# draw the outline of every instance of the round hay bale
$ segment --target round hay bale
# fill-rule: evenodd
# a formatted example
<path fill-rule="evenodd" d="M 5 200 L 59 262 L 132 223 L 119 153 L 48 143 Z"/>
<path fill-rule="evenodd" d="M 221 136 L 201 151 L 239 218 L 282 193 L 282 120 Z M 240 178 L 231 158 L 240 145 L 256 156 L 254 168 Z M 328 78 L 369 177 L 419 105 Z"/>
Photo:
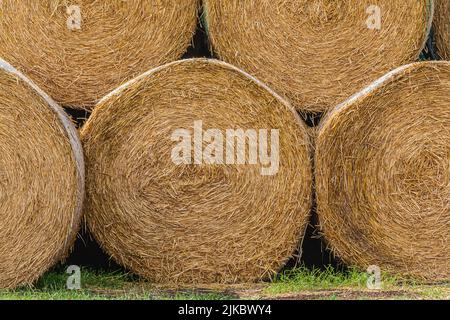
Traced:
<path fill-rule="evenodd" d="M 220 58 L 245 70 L 271 86 L 274 90 L 288 98 L 298 110 L 312 112 L 324 112 L 334 107 L 387 72 L 397 67 L 417 60 L 426 42 L 432 20 L 433 2 L 426 0 L 421 1 L 363 0 L 277 0 L 249 1 L 231 0 L 227 1 L 205 0 L 205 21 L 214 50 Z"/>
<path fill-rule="evenodd" d="M 450 1 L 446 0 L 436 0 L 436 8 L 434 17 L 434 23 L 435 37 L 436 45 L 438 53 L 441 58 L 446 60 L 450 60 Z"/>
<path fill-rule="evenodd" d="M 320 226 L 329 245 L 345 263 L 363 268 L 376 264 L 385 272 L 434 281 L 450 278 L 450 204 L 449 200 L 450 110 L 448 95 L 450 91 L 450 62 L 427 62 L 404 66 L 390 73 L 331 112 L 321 125 L 316 148 L 316 185 Z"/>
<path fill-rule="evenodd" d="M 312 178 L 308 132 L 293 108 L 264 85 L 231 65 L 214 60 L 192 59 L 169 64 L 149 72 L 120 88 L 101 101 L 82 130 L 88 170 L 86 216 L 88 227 L 101 245 L 115 260 L 140 275 L 156 283 L 171 284 L 223 284 L 251 282 L 269 278 L 281 268 L 294 253 L 305 232 L 311 208 Z M 185 152 L 182 161 L 172 158 L 181 141 L 179 133 L 193 149 Z M 261 154 L 270 154 L 274 164 L 279 160 L 279 169 L 264 173 L 263 168 L 269 168 L 269 161 L 262 161 Z M 251 163 L 250 146 L 256 149 L 251 133 L 257 136 L 259 159 Z M 229 130 L 240 130 L 250 134 L 247 138 L 228 139 Z M 246 157 L 240 165 L 234 152 Z M 244 150 L 235 141 L 245 142 Z M 267 129 L 267 139 L 260 135 Z M 264 152 L 264 146 L 270 146 L 270 151 Z M 212 152 L 208 147 L 217 143 Z M 271 130 L 279 130 L 278 136 Z"/>
<path fill-rule="evenodd" d="M 121 1 L 99 0 L 45 0 L 41 1 L 29 0 L 18 1 L 12 0 L 3 0 L 0 9 L 0 56 L 25 73 L 61 105 L 77 108 L 91 108 L 101 98 L 121 84 L 149 69 L 177 59 L 186 51 L 196 27 L 197 19 L 198 0 L 143 0 Z"/>
<path fill-rule="evenodd" d="M 81 145 L 76 130 L 61 108 L 29 80 L 1 59 L 0 64 L 0 240 L 0 289 L 8 289 L 31 284 L 53 265 L 65 257 L 75 240 L 80 221 L 84 192 L 84 163 Z"/>

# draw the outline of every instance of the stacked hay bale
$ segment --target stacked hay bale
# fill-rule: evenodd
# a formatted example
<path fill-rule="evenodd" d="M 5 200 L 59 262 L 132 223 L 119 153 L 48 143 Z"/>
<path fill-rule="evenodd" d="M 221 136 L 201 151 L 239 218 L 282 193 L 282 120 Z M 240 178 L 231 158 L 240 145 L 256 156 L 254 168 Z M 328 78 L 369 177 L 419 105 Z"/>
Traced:
<path fill-rule="evenodd" d="M 449 200 L 450 110 L 448 95 L 450 91 L 450 62 L 428 62 L 404 66 L 390 73 L 331 112 L 321 125 L 316 148 L 316 184 L 320 226 L 330 246 L 341 259 L 348 264 L 366 268 L 371 265 L 378 265 L 383 271 L 436 281 L 450 278 L 450 204 Z"/>
<path fill-rule="evenodd" d="M 229 0 L 230 1 L 205 0 L 205 22 L 214 50 L 220 58 L 245 70 L 268 84 L 276 91 L 287 97 L 298 110 L 313 112 L 324 112 L 334 107 L 387 72 L 401 65 L 415 61 L 424 47 L 431 24 L 433 7 L 432 1 L 350 0 L 337 1 L 327 0 L 273 0 L 251 1 Z"/>
<path fill-rule="evenodd" d="M 197 284 L 246 282 L 267 279 L 274 275 L 294 253 L 305 231 L 311 206 L 312 178 L 308 131 L 291 106 L 255 79 L 228 64 L 212 60 L 195 59 L 173 63 L 151 71 L 118 89 L 101 101 L 82 130 L 82 138 L 86 152 L 88 176 L 86 219 L 90 230 L 101 245 L 115 260 L 139 274 L 157 283 Z M 246 148 L 251 148 L 251 134 L 232 141 L 228 140 L 228 130 L 258 130 L 258 155 L 264 154 L 262 147 L 267 146 L 272 157 L 278 155 L 279 167 L 270 173 L 264 171 L 270 164 L 261 160 L 251 164 L 251 149 L 240 153 L 234 149 L 245 161 L 240 164 L 229 160 L 235 156 L 229 147 L 235 142 L 246 144 Z M 178 154 L 181 141 L 187 142 L 187 150 L 180 161 L 172 158 Z M 279 130 L 279 141 L 272 130 Z M 260 130 L 268 130 L 265 138 Z"/>
<path fill-rule="evenodd" d="M 436 5 L 434 23 L 436 45 L 438 53 L 441 58 L 446 60 L 450 60 L 450 1 L 446 0 L 436 0 Z"/>
<path fill-rule="evenodd" d="M 81 145 L 78 139 L 76 130 L 60 108 L 38 88 L 4 61 L 0 61 L 0 240 L 0 288 L 5 289 L 30 284 L 40 277 L 46 270 L 66 255 L 76 236 L 80 220 L 84 191 L 84 166 Z"/>
<path fill-rule="evenodd" d="M 68 0 L 25 0 L 21 1 L 3 0 L 0 9 L 0 56 L 25 73 L 62 105 L 77 108 L 91 108 L 101 98 L 121 84 L 149 69 L 177 59 L 186 51 L 196 27 L 198 0 L 135 0 L 131 1 L 89 0 L 72 1 Z"/>

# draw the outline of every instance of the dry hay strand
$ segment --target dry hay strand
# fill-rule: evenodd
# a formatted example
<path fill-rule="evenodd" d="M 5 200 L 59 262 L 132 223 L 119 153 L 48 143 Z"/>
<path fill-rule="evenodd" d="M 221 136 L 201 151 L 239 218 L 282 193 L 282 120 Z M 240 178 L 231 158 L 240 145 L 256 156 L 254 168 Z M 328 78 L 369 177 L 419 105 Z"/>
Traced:
<path fill-rule="evenodd" d="M 436 6 L 434 22 L 435 37 L 437 50 L 440 57 L 446 60 L 450 60 L 450 1 L 446 0 L 435 0 Z"/>
<path fill-rule="evenodd" d="M 61 105 L 77 108 L 91 108 L 105 95 L 121 84 L 152 68 L 177 59 L 185 52 L 189 45 L 196 27 L 197 19 L 198 0 L 137 0 L 121 1 L 99 0 L 21 0 L 3 0 L 0 9 L 0 55 L 31 78 L 45 91 Z"/>
<path fill-rule="evenodd" d="M 318 138 L 316 152 L 316 185 L 320 226 L 328 243 L 338 257 L 348 264 L 364 269 L 372 265 L 378 265 L 382 271 L 420 279 L 435 281 L 450 279 L 450 190 L 449 186 L 450 130 L 450 107 L 448 95 L 450 91 L 450 62 L 425 62 L 404 66 L 390 73 L 335 109 L 322 124 Z"/>
<path fill-rule="evenodd" d="M 109 95 L 99 103 L 81 133 L 86 155 L 88 169 L 86 216 L 88 227 L 101 245 L 116 261 L 142 276 L 156 283 L 169 284 L 224 284 L 252 282 L 272 277 L 294 253 L 305 232 L 311 207 L 312 179 L 309 142 L 307 129 L 292 107 L 260 82 L 232 66 L 215 60 L 191 59 L 174 63 L 152 70 Z M 179 142 L 172 141 L 172 134 L 179 129 L 189 130 L 184 135 L 193 134 L 194 121 L 202 121 L 205 137 L 210 129 L 225 135 L 225 130 L 253 130 L 268 129 L 268 144 L 274 153 L 277 149 L 270 138 L 272 129 L 279 130 L 279 171 L 272 175 L 262 175 L 261 169 L 267 165 L 249 165 L 249 153 L 246 151 L 246 165 L 220 164 L 220 148 L 210 152 L 219 159 L 212 164 L 205 163 L 176 165 L 171 156 L 173 149 Z M 233 141 L 221 144 L 219 138 L 206 139 L 221 146 L 233 145 Z M 206 153 L 208 142 L 193 148 L 201 155 L 202 145 Z M 225 157 L 234 154 L 227 151 Z"/>
<path fill-rule="evenodd" d="M 52 266 L 67 255 L 76 237 L 80 221 L 84 192 L 84 163 L 81 145 L 75 128 L 59 106 L 29 80 L 4 61 L 0 61 L 0 240 L 0 289 L 8 289 L 20 286 L 30 285 Z"/>
<path fill-rule="evenodd" d="M 288 98 L 298 110 L 310 112 L 323 112 L 329 110 L 392 69 L 417 60 L 426 42 L 432 20 L 433 4 L 431 0 L 407 0 L 403 1 L 381 0 L 272 0 L 250 1 L 230 0 L 226 1 L 214 0 L 205 0 L 205 22 L 214 50 L 220 58 L 245 70 L 271 86 L 274 90 Z M 378 6 L 382 24 L 377 25 L 372 18 L 378 13 L 374 6 Z"/>

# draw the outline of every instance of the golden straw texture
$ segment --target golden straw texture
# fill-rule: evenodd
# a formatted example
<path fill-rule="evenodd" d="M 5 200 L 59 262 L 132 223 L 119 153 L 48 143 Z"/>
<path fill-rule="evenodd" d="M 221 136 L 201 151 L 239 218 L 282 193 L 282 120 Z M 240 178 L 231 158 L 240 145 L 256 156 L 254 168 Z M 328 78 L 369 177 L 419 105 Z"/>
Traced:
<path fill-rule="evenodd" d="M 258 81 L 232 66 L 215 60 L 193 59 L 174 63 L 152 70 L 114 92 L 101 101 L 82 131 L 82 139 L 86 152 L 88 176 L 86 219 L 90 230 L 102 246 L 115 260 L 153 282 L 169 284 L 223 284 L 249 282 L 270 278 L 281 268 L 294 253 L 304 234 L 311 209 L 312 178 L 309 143 L 307 129 L 292 107 Z M 171 140 L 173 132 L 180 128 L 191 131 L 195 121 L 203 121 L 203 129 L 224 131 L 230 129 L 279 129 L 279 166 L 277 175 L 261 176 L 260 165 L 187 164 L 177 165 L 172 161 L 171 154 L 176 143 Z M 270 142 L 271 149 L 276 147 Z"/>
<path fill-rule="evenodd" d="M 76 1 L 64 0 L 3 0 L 0 9 L 0 56 L 25 73 L 62 105 L 77 108 L 90 108 L 103 96 L 121 84 L 149 69 L 177 59 L 186 51 L 196 27 L 197 19 L 198 0 L 131 0 L 127 1 L 95 0 L 80 0 Z"/>
<path fill-rule="evenodd" d="M 77 137 L 76 130 L 60 108 L 27 79 L 3 61 L 0 61 L 0 244 L 0 289 L 8 289 L 31 284 L 53 265 L 65 257 L 72 245 L 77 233 L 81 217 L 81 209 L 84 193 L 84 164 L 80 141 Z"/>
<path fill-rule="evenodd" d="M 450 0 L 435 0 L 436 4 L 434 23 L 434 27 L 436 39 L 436 45 L 438 52 L 439 56 L 443 59 L 450 60 Z"/>
<path fill-rule="evenodd" d="M 265 82 L 279 93 L 287 97 L 298 110 L 313 112 L 323 112 L 331 109 L 387 72 L 401 65 L 416 61 L 425 43 L 431 26 L 433 6 L 430 0 L 406 0 L 402 1 L 382 0 L 264 0 L 257 1 L 237 0 L 205 0 L 205 19 L 212 45 L 215 51 L 220 58 L 241 68 Z"/>
<path fill-rule="evenodd" d="M 405 66 L 392 72 L 330 113 L 321 126 L 316 149 L 316 183 L 320 226 L 329 245 L 344 262 L 364 269 L 372 265 L 378 265 L 382 271 L 431 281 L 450 280 L 450 166 L 450 102 L 448 96 L 450 89 L 450 62 L 425 62 Z"/>

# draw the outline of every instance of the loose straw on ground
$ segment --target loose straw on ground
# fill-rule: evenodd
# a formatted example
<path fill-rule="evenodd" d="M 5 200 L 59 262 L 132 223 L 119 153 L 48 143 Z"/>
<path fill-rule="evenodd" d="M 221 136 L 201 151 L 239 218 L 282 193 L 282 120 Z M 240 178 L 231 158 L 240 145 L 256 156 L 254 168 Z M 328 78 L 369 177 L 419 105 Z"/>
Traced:
<path fill-rule="evenodd" d="M 365 269 L 373 264 L 379 266 L 382 271 L 431 281 L 450 280 L 450 190 L 449 186 L 450 124 L 450 62 L 428 62 L 404 66 L 392 72 L 332 111 L 324 121 L 319 132 L 316 153 L 316 186 L 320 225 L 326 240 L 337 256 L 349 265 Z"/>
<path fill-rule="evenodd" d="M 343 0 L 339 1 L 325 0 L 264 0 L 258 1 L 222 0 L 205 0 L 205 10 L 204 19 L 214 50 L 220 58 L 241 68 L 265 82 L 279 93 L 287 97 L 298 110 L 312 112 L 323 112 L 331 109 L 387 72 L 401 65 L 416 61 L 425 44 L 431 26 L 433 7 L 432 1 L 407 0 L 403 1 L 381 0 Z"/>
<path fill-rule="evenodd" d="M 24 0 L 20 1 L 3 0 L 0 9 L 0 56 L 25 73 L 62 105 L 75 108 L 91 108 L 101 98 L 121 84 L 149 69 L 177 59 L 185 52 L 189 45 L 196 27 L 197 19 L 198 0 L 132 0 L 128 1 L 92 0 L 71 1 L 67 0 Z"/>
<path fill-rule="evenodd" d="M 290 105 L 260 82 L 232 66 L 215 60 L 187 60 L 167 65 L 149 72 L 114 92 L 101 101 L 81 132 L 87 158 L 88 176 L 87 226 L 104 249 L 109 252 L 116 261 L 142 276 L 158 284 L 232 284 L 270 279 L 292 256 L 304 235 L 311 207 L 312 172 L 307 128 Z M 259 160 L 252 164 L 249 152 L 243 165 L 224 159 L 234 153 L 222 153 L 221 147 L 233 145 L 233 142 L 220 142 L 217 134 L 225 136 L 227 130 L 267 130 L 267 145 L 274 156 L 279 150 L 279 170 L 263 176 L 261 169 L 270 165 Z M 172 140 L 175 132 L 182 132 L 193 148 L 192 153 L 185 153 L 188 162 L 179 163 L 172 158 L 179 140 Z M 211 153 L 219 157 L 211 162 L 190 159 L 195 154 L 208 154 L 208 145 L 218 143 Z M 204 142 L 193 144 L 198 131 L 204 135 Z M 278 149 L 271 130 L 279 130 Z M 198 130 L 194 138 L 194 125 L 200 121 L 203 131 Z M 261 151 L 266 139 L 260 135 L 258 148 Z M 250 140 L 239 139 L 250 147 Z"/>
<path fill-rule="evenodd" d="M 84 191 L 84 161 L 81 147 L 76 130 L 61 108 L 29 80 L 4 61 L 0 61 L 0 248 L 0 289 L 8 289 L 31 284 L 53 265 L 65 257 L 74 242 L 80 221 Z"/>

